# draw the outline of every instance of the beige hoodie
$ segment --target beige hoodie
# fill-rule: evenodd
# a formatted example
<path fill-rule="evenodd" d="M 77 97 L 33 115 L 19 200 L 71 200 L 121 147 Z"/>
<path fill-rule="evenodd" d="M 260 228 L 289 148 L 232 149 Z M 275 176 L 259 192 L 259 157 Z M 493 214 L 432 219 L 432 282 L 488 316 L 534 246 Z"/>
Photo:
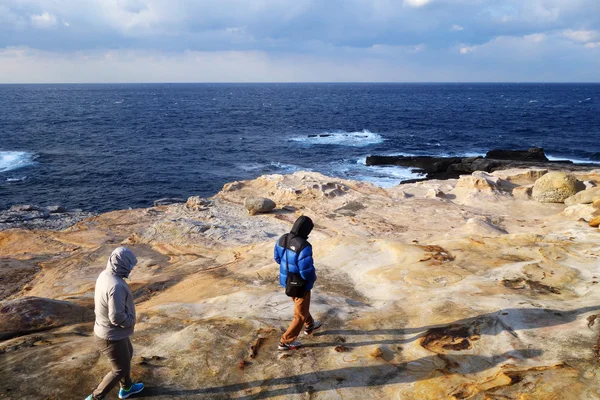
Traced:
<path fill-rule="evenodd" d="M 128 277 L 137 260 L 132 251 L 124 247 L 116 248 L 109 258 L 106 269 L 100 274 L 96 282 L 95 293 L 95 313 L 96 317 L 94 329 L 95 335 L 104 340 L 116 341 L 124 339 L 133 334 L 136 318 L 135 308 L 131 291 L 124 279 Z"/>

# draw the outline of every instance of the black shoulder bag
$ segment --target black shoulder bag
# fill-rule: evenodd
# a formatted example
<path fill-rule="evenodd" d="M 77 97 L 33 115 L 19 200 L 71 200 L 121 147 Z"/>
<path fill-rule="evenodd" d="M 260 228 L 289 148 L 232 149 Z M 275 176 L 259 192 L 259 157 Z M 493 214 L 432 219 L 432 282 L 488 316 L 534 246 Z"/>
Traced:
<path fill-rule="evenodd" d="M 287 296 L 292 297 L 304 297 L 306 292 L 304 288 L 305 286 L 305 281 L 299 273 L 293 273 L 289 272 L 288 263 L 288 258 L 287 253 L 289 241 L 289 236 L 286 236 L 285 249 L 286 253 L 284 255 L 286 258 L 286 271 L 287 275 L 285 292 Z M 296 254 L 300 254 L 297 251 Z"/>

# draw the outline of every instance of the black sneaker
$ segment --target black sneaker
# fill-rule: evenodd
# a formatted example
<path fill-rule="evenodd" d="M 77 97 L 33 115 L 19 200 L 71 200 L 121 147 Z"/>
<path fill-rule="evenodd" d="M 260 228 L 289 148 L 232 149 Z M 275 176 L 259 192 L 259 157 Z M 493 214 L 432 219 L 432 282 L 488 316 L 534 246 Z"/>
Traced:
<path fill-rule="evenodd" d="M 280 342 L 278 346 L 278 350 L 282 351 L 293 350 L 297 349 L 301 347 L 302 347 L 302 343 L 295 341 L 292 342 L 287 344 L 283 343 Z"/>
<path fill-rule="evenodd" d="M 306 335 L 310 335 L 311 334 L 322 326 L 322 322 L 316 321 L 314 321 L 310 326 L 305 328 L 304 330 L 304 334 Z"/>

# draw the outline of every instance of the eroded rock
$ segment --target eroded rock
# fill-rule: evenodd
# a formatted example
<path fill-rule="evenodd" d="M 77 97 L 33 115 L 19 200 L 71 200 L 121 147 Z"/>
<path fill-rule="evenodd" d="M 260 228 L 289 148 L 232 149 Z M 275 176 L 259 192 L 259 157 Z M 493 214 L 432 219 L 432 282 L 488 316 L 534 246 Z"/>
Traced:
<path fill-rule="evenodd" d="M 260 213 L 268 213 L 272 211 L 276 207 L 276 203 L 272 200 L 268 198 L 260 197 L 254 198 L 246 198 L 244 201 L 244 205 L 250 215 L 254 215 Z"/>
<path fill-rule="evenodd" d="M 572 175 L 564 172 L 551 172 L 538 179 L 535 183 L 532 192 L 532 197 L 539 202 L 546 203 L 561 203 L 571 196 L 572 196 L 584 189 L 584 185 Z"/>
<path fill-rule="evenodd" d="M 58 327 L 71 324 L 94 320 L 94 314 L 93 310 L 68 302 L 37 297 L 26 297 L 15 300 L 9 300 L 0 302 L 0 341 L 30 333 Z"/>

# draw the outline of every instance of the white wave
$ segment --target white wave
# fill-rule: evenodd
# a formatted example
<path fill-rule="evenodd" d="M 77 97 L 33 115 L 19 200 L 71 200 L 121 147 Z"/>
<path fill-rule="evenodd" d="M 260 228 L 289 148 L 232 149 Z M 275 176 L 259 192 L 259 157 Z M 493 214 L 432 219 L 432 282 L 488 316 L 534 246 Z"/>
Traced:
<path fill-rule="evenodd" d="M 570 161 L 574 163 L 575 164 L 600 164 L 600 161 L 596 161 L 583 159 L 574 158 L 570 158 L 558 156 L 554 156 L 546 154 L 546 157 L 551 161 Z"/>
<path fill-rule="evenodd" d="M 283 163 L 279 162 L 271 162 L 263 164 L 259 163 L 248 163 L 238 164 L 237 167 L 247 172 L 257 173 L 262 174 L 273 174 L 271 173 L 288 174 L 293 173 L 302 170 L 309 171 L 312 169 L 300 167 L 296 165 Z"/>
<path fill-rule="evenodd" d="M 372 183 L 383 188 L 389 188 L 397 185 L 403 180 L 424 178 L 425 174 L 414 173 L 410 168 L 398 166 L 366 166 L 366 157 L 362 157 L 354 163 L 349 162 L 344 164 L 334 166 L 330 171 L 325 171 L 325 174 L 328 174 L 346 179 L 364 181 Z"/>
<path fill-rule="evenodd" d="M 334 145 L 345 146 L 362 147 L 374 144 L 382 143 L 384 139 L 381 135 L 365 129 L 365 130 L 358 132 L 348 132 L 342 131 L 328 132 L 300 137 L 292 138 L 291 141 L 301 142 L 309 144 L 324 145 Z"/>
<path fill-rule="evenodd" d="M 34 163 L 33 159 L 33 155 L 29 153 L 20 151 L 0 151 L 0 173 L 13 170 L 24 167 L 30 165 Z"/>

